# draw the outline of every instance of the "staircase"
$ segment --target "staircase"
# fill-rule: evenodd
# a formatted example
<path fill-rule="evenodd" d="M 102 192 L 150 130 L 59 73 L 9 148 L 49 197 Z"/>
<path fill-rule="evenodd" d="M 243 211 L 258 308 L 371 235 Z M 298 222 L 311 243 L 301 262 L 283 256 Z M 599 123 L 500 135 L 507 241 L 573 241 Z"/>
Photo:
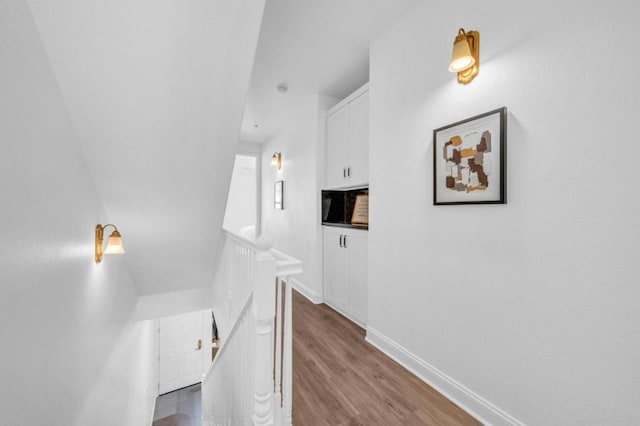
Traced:
<path fill-rule="evenodd" d="M 217 324 L 220 340 L 220 348 L 202 381 L 202 425 L 209 426 L 264 425 L 292 425 L 292 346 L 291 277 L 302 272 L 301 262 L 272 248 L 269 238 L 260 237 L 255 242 L 224 230 L 221 241 L 213 290 L 213 309 Z"/>

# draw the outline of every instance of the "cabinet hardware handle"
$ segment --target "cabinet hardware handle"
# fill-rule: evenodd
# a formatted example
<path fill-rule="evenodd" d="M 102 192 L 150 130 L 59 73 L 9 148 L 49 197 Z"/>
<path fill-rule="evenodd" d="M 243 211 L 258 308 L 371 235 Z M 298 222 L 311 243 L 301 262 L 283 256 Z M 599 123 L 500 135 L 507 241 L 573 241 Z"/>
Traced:
<path fill-rule="evenodd" d="M 346 168 L 343 168 L 343 178 L 346 178 Z"/>
<path fill-rule="evenodd" d="M 348 167 L 347 170 L 347 177 L 350 177 L 350 167 Z"/>
<path fill-rule="evenodd" d="M 202 340 L 200 339 L 198 339 L 196 347 L 196 350 L 201 350 L 202 348 Z"/>
<path fill-rule="evenodd" d="M 345 248 L 347 248 L 347 235 L 344 235 L 343 246 Z"/>

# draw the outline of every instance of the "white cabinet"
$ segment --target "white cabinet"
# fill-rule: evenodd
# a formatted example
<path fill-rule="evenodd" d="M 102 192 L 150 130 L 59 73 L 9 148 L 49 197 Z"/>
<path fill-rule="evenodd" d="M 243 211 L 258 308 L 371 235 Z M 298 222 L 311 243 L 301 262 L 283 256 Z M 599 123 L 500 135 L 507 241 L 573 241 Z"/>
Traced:
<path fill-rule="evenodd" d="M 365 327 L 367 320 L 367 274 L 368 262 L 367 231 L 340 227 L 324 227 L 324 298 L 326 303 L 360 325 Z"/>
<path fill-rule="evenodd" d="M 369 99 L 368 86 L 365 85 L 329 111 L 327 118 L 326 150 L 326 186 L 332 188 L 367 185 L 369 178 L 368 167 L 369 145 Z"/>

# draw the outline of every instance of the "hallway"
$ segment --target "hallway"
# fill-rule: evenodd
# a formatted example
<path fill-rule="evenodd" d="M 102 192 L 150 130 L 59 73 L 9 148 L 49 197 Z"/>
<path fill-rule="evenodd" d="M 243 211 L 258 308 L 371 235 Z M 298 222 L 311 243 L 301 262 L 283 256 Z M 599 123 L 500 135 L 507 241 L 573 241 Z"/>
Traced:
<path fill-rule="evenodd" d="M 436 425 L 478 425 L 477 421 L 408 371 L 363 340 L 366 332 L 324 304 L 314 305 L 303 296 L 293 291 L 293 425 L 322 425 L 403 426 Z"/>

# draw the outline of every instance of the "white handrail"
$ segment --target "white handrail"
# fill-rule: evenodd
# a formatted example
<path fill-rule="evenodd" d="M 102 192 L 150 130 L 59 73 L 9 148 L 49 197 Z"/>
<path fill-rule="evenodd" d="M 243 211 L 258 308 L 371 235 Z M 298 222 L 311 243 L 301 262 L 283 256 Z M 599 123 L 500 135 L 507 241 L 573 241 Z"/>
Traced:
<path fill-rule="evenodd" d="M 284 278 L 284 277 L 291 276 L 299 274 L 303 272 L 302 265 L 301 261 L 275 249 L 270 250 L 274 256 L 276 260 L 276 276 Z"/>
<path fill-rule="evenodd" d="M 229 333 L 230 338 L 236 334 L 236 330 L 240 327 L 242 318 L 247 312 L 252 305 L 253 299 L 253 293 L 247 299 L 238 317 L 234 322 Z M 208 380 L 212 373 L 216 368 L 216 366 L 219 362 L 219 360 L 224 358 L 223 354 L 226 352 L 229 346 L 230 345 L 226 344 L 221 346 L 212 362 L 209 366 L 208 370 L 204 374 L 202 380 L 203 382 Z"/>
<path fill-rule="evenodd" d="M 252 249 L 255 251 L 266 251 L 270 249 L 272 244 L 271 239 L 266 236 L 261 236 L 256 239 L 250 239 L 239 235 L 227 230 L 223 230 L 223 235 L 227 238 L 235 241 L 244 246 Z"/>

